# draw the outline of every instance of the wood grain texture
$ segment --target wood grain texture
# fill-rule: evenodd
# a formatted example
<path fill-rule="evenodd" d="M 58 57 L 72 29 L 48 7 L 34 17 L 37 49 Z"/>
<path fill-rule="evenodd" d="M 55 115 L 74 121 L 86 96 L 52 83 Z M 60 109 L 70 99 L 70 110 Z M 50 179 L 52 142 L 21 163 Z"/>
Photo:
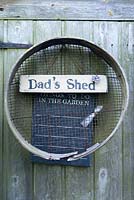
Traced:
<path fill-rule="evenodd" d="M 3 181 L 3 99 L 4 101 L 3 96 L 3 53 L 0 49 L 0 183 L 4 182 Z M 3 25 L 3 21 L 0 21 L 0 31 L 1 29 L 0 36 L 0 41 L 3 41 L 4 36 L 3 32 L 4 33 Z M 2 199 L 3 187 L 2 183 L 1 185 L 0 190 L 0 199 Z"/>
<path fill-rule="evenodd" d="M 94 175 L 95 183 L 94 194 L 95 192 L 95 199 L 114 199 L 121 199 L 122 197 L 122 163 L 121 159 L 122 155 L 122 144 L 121 129 L 112 140 L 95 154 L 95 163 L 94 167 L 95 171 Z M 120 48 L 118 42 L 118 34 L 120 34 L 120 27 L 119 23 L 94 22 L 89 22 L 91 23 L 85 22 L 65 22 L 65 25 L 66 35 L 80 36 L 91 40 L 100 46 L 108 50 L 108 52 L 112 54 L 117 58 L 119 57 L 118 52 L 120 52 Z M 70 179 L 67 185 L 68 185 L 72 184 L 71 183 Z M 80 34 L 81 31 L 84 34 Z M 78 197 L 76 193 L 77 199 Z"/>
<path fill-rule="evenodd" d="M 65 186 L 66 190 L 65 191 L 65 199 L 70 200 L 93 200 L 94 198 L 94 155 L 92 158 L 92 167 L 88 168 L 84 168 L 82 167 L 78 168 L 68 167 L 65 168 L 65 175 L 66 173 Z M 70 37 L 68 36 L 76 37 L 80 37 L 88 40 L 92 40 L 93 35 L 92 28 L 92 21 L 91 23 L 87 22 L 82 22 L 82 23 L 78 21 L 76 22 L 71 22 L 67 21 L 69 22 L 62 22 L 62 35 L 65 36 Z M 69 71 L 69 75 L 71 72 L 72 71 Z"/>
<path fill-rule="evenodd" d="M 121 62 L 127 76 L 127 78 L 129 82 L 129 93 L 130 91 L 129 105 L 123 124 L 123 200 L 130 199 L 134 199 L 134 192 L 133 188 L 134 180 L 134 135 L 134 23 L 127 22 L 129 23 L 123 23 L 122 26 L 122 46 L 121 50 L 122 58 Z"/>
<path fill-rule="evenodd" d="M 23 149 L 13 136 L 7 125 L 6 118 L 3 119 L 2 112 L 0 112 L 0 136 L 3 130 L 4 138 L 0 138 L 0 144 L 1 145 L 4 140 L 3 147 L 0 146 L 0 160 L 3 158 L 3 171 L 1 171 L 1 163 L 0 166 L 0 173 L 4 173 L 3 180 L 0 179 L 0 184 L 3 185 L 3 190 L 4 194 L 2 196 L 2 187 L 0 187 L 0 198 L 3 200 L 8 200 L 13 199 L 18 200 L 77 200 L 111 200 L 115 199 L 120 200 L 134 200 L 134 194 L 133 186 L 134 182 L 134 139 L 133 135 L 134 131 L 133 121 L 134 117 L 134 69 L 133 65 L 134 61 L 134 22 L 110 22 L 70 21 L 43 21 L 5 20 L 4 27 L 1 19 L 0 24 L 0 39 L 3 39 L 2 33 L 4 30 L 4 41 L 7 42 L 32 43 L 32 42 L 37 43 L 54 37 L 65 36 L 81 37 L 94 42 L 107 50 L 116 58 L 124 69 L 129 81 L 130 94 L 129 107 L 124 120 L 123 124 L 113 138 L 103 147 L 94 154 L 93 159 L 93 166 L 88 168 L 52 166 L 41 164 L 34 164 L 33 171 L 32 170 L 32 165 L 29 157 L 29 153 Z M 3 98 L 3 85 L 2 64 L 4 59 L 4 78 L 5 84 L 11 67 L 19 56 L 25 50 L 0 50 L 0 100 Z M 123 1 L 125 6 L 134 2 L 130 1 Z M 0 111 L 3 110 L 3 103 L 0 101 Z M 2 129 L 2 120 L 4 120 L 4 126 Z M 122 4 L 122 0 L 117 2 Z M 28 4 L 32 4 L 33 0 Z M 112 2 L 116 4 L 114 0 Z M 32 39 L 34 36 L 34 42 Z"/>
<path fill-rule="evenodd" d="M 53 200 L 51 199 L 59 200 L 63 200 L 64 198 L 64 167 L 58 166 L 47 165 L 35 163 L 34 166 L 34 199 L 37 200 L 45 199 L 44 200 L 48 199 Z M 40 22 L 34 22 L 34 43 L 38 43 L 54 37 L 60 37 L 61 35 L 61 22 L 46 22 L 48 21 L 43 22 L 39 21 Z"/>
<path fill-rule="evenodd" d="M 1 2 L 0 17 L 3 18 L 33 18 L 37 19 L 41 18 L 52 19 L 84 19 L 84 20 L 95 19 L 115 20 L 120 19 L 133 19 L 134 17 L 133 6 L 134 8 L 134 2 L 129 0 L 122 1 L 122 0 L 113 1 L 105 0 L 98 0 L 94 1 L 88 0 L 81 1 L 83 0 L 65 0 L 67 1 L 62 0 L 54 1 L 55 0 L 45 1 L 32 0 L 24 1 L 17 1 L 14 0 L 10 1 L 5 1 Z"/>
<path fill-rule="evenodd" d="M 61 22 L 59 21 L 38 21 L 36 22 L 35 20 L 34 25 L 34 43 L 36 44 L 41 42 L 52 38 L 59 37 L 61 36 Z"/>
<path fill-rule="evenodd" d="M 9 199 L 7 200 L 14 199 L 32 199 L 32 166 L 29 158 L 29 152 L 25 151 L 14 137 L 6 122 L 6 118 L 5 116 L 4 125 L 4 184 L 4 194 L 3 199 Z M 29 23 L 22 21 L 21 22 L 15 21 L 5 21 L 4 26 L 4 40 L 10 42 L 32 42 L 32 22 L 27 22 Z M 11 50 L 6 50 L 4 53 L 4 78 L 5 84 L 6 86 L 6 81 L 10 70 L 18 58 L 24 51 L 25 50 L 13 50 L 9 49 Z M 26 30 L 28 25 L 29 28 L 28 31 Z"/>
<path fill-rule="evenodd" d="M 121 127 L 116 133 L 112 140 L 110 141 L 103 147 L 95 153 L 95 199 L 105 200 L 122 199 L 122 146 L 122 134 Z M 99 22 L 94 22 L 94 42 L 100 46 L 104 48 L 110 53 L 118 60 L 119 60 L 119 53 L 121 49 L 119 42 L 120 30 L 120 24 L 117 22 L 113 23 L 111 22 L 108 23 L 104 22 L 98 23 Z"/>

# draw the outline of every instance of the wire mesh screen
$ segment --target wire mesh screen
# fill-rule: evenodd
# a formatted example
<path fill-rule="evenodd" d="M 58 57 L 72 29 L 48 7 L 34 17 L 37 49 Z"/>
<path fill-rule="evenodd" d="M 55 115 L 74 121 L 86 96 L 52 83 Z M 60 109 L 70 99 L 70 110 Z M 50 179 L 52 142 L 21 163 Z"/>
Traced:
<path fill-rule="evenodd" d="M 91 125 L 83 129 L 80 123 L 89 113 L 93 112 L 93 106 L 91 98 L 88 101 L 83 99 L 83 96 L 79 94 L 74 95 L 68 94 L 52 94 L 54 95 L 49 94 L 45 95 L 38 95 L 34 100 L 33 107 L 34 105 L 33 112 L 33 118 L 32 125 L 33 132 L 32 130 L 33 135 L 32 140 L 33 138 L 32 144 L 38 146 L 44 150 L 49 152 L 56 153 L 63 153 L 75 151 L 83 151 L 91 145 L 91 137 L 92 129 Z"/>
<path fill-rule="evenodd" d="M 45 47 L 35 48 L 32 54 L 23 59 L 16 67 L 10 80 L 7 99 L 8 99 L 8 107 L 10 114 L 11 120 L 14 125 L 23 138 L 33 145 L 40 149 L 53 153 L 63 153 L 75 151 L 81 152 L 90 147 L 97 142 L 100 143 L 108 137 L 119 121 L 123 108 L 123 92 L 120 74 L 117 73 L 110 64 L 105 61 L 101 54 L 97 52 L 93 49 L 76 43 L 63 43 L 61 44 L 52 44 Z M 19 93 L 19 83 L 20 75 L 34 75 L 70 75 L 106 75 L 108 80 L 108 93 L 90 94 L 45 94 L 37 94 Z M 100 113 L 98 113 L 88 127 L 82 127 L 81 123 L 83 119 L 92 113 L 97 106 L 101 106 L 103 107 Z"/>

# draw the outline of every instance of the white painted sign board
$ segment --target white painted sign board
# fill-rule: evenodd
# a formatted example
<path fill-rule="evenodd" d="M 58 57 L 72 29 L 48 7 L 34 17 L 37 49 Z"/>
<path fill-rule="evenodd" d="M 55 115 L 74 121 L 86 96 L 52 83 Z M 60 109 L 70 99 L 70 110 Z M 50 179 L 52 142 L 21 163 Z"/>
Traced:
<path fill-rule="evenodd" d="M 108 90 L 107 77 L 104 75 L 21 75 L 20 78 L 20 86 L 19 90 L 20 92 L 29 93 L 106 93 Z"/>

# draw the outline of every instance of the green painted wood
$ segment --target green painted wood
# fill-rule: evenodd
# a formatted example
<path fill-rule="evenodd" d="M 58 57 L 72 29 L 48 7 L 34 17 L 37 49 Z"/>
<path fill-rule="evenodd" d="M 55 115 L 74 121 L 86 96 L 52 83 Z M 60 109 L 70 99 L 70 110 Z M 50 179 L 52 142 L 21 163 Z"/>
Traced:
<path fill-rule="evenodd" d="M 133 6 L 134 8 L 134 2 L 131 0 L 124 0 L 126 1 L 119 0 L 115 1 L 115 0 L 110 1 L 108 0 L 101 0 L 103 1 L 98 0 L 94 1 L 90 0 L 66 0 L 68 1 L 60 0 L 56 1 L 56 2 L 52 0 L 48 1 L 29 0 L 27 1 L 17 1 L 13 0 L 7 1 L 8 0 L 1 2 L 0 15 L 1 18 L 8 17 L 13 18 L 32 18 L 39 19 L 37 18 L 56 19 L 80 19 L 88 20 L 91 19 L 107 19 L 111 20 L 116 19 L 116 20 L 121 19 L 133 19 L 134 17 Z"/>
<path fill-rule="evenodd" d="M 4 169 L 4 194 L 3 199 L 9 199 L 7 200 L 14 199 L 29 199 L 27 200 L 32 199 L 32 165 L 29 158 L 29 153 L 25 150 L 21 146 L 18 142 L 14 137 L 11 131 L 8 126 L 5 117 L 4 126 Z M 18 21 L 5 21 L 4 26 L 4 41 L 7 42 L 14 42 L 31 43 L 32 41 L 32 22 Z M 25 50 L 13 50 L 9 49 L 11 50 L 6 50 L 4 53 L 4 82 L 6 83 L 7 78 L 10 70 L 18 58 L 24 51 Z"/>
<path fill-rule="evenodd" d="M 95 193 L 95 199 L 105 200 L 107 199 L 111 200 L 116 199 L 122 199 L 122 146 L 122 136 L 121 127 L 116 133 L 112 139 L 103 147 L 95 153 L 95 189 L 94 187 Z M 100 46 L 104 48 L 110 53 L 117 59 L 119 59 L 119 53 L 121 49 L 118 39 L 119 39 L 120 31 L 120 24 L 117 22 L 113 23 L 113 22 L 106 23 L 106 22 L 97 23 L 99 22 L 94 22 L 94 42 Z"/>
<path fill-rule="evenodd" d="M 56 166 L 40 164 L 36 163 L 35 165 L 34 163 L 34 199 L 37 200 L 47 200 L 45 199 L 52 200 L 52 199 L 59 200 L 63 200 L 65 195 L 64 194 L 64 167 L 58 166 L 56 164 Z M 60 37 L 61 35 L 61 22 L 49 22 L 37 21 L 39 22 L 34 22 L 34 43 L 38 43 L 45 40 L 56 37 Z"/>
<path fill-rule="evenodd" d="M 129 23 L 123 23 L 122 26 L 122 32 L 121 36 L 122 40 L 122 47 L 121 51 L 122 55 L 122 59 L 121 62 L 126 74 L 127 74 L 127 78 L 129 82 L 129 87 L 130 95 L 128 111 L 127 110 L 123 124 L 123 200 L 130 199 L 134 199 L 134 192 L 133 188 L 134 180 L 134 134 L 134 86 L 134 23 L 133 23 L 127 22 Z"/>
<path fill-rule="evenodd" d="M 3 187 L 3 183 L 2 185 L 3 181 L 3 141 L 2 143 L 3 139 L 3 53 L 0 49 L 0 185 L 1 183 L 0 192 L 0 199 L 2 199 Z M 0 31 L 1 29 L 0 36 L 0 41 L 3 41 L 4 36 L 3 31 L 4 30 L 3 27 L 3 21 L 0 21 Z"/>
<path fill-rule="evenodd" d="M 95 167 L 94 159 L 94 155 L 93 157 L 92 166 L 88 168 L 80 167 L 79 168 L 75 167 L 66 167 L 65 170 L 66 177 L 65 182 L 66 187 L 65 190 L 65 199 L 70 200 L 93 200 L 94 198 L 94 165 Z M 72 22 L 68 21 L 69 22 L 63 22 L 62 25 L 62 35 L 65 36 L 70 37 L 68 36 L 77 37 L 83 38 L 88 40 L 92 40 L 93 34 L 92 27 L 93 23 L 91 22 L 78 22 L 80 21 L 74 22 L 76 21 Z M 74 68 L 72 68 L 73 74 L 74 72 Z M 71 67 L 69 72 L 70 74 L 71 69 Z"/>

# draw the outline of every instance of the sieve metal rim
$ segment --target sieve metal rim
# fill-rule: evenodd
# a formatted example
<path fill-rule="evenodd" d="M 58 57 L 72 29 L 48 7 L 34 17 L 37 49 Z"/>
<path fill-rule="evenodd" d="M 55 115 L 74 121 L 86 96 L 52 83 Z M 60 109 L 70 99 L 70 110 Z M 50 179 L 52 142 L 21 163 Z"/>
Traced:
<path fill-rule="evenodd" d="M 32 153 L 43 158 L 58 160 L 63 157 L 62 154 L 54 154 L 46 152 L 43 151 L 35 147 L 26 141 L 21 135 L 16 128 L 13 122 L 12 122 L 9 110 L 8 103 L 8 94 L 9 86 L 13 77 L 14 77 L 16 71 L 22 62 L 31 55 L 39 50 L 43 47 L 51 46 L 54 45 L 63 43 L 68 44 L 75 44 L 83 46 L 90 48 L 97 54 L 101 53 L 101 55 L 105 61 L 111 65 L 112 63 L 112 67 L 119 75 L 120 73 L 120 81 L 122 82 L 123 100 L 123 109 L 120 116 L 119 120 L 115 127 L 108 137 L 102 142 L 98 144 L 97 143 L 93 145 L 93 146 L 89 148 L 86 154 L 90 154 L 94 152 L 107 143 L 113 136 L 119 127 L 122 121 L 128 106 L 129 98 L 129 89 L 127 79 L 124 71 L 118 62 L 114 59 L 112 55 L 110 55 L 107 51 L 102 48 L 101 48 L 92 42 L 86 41 L 85 39 L 73 37 L 61 37 L 59 38 L 54 38 L 35 45 L 33 46 L 29 49 L 22 55 L 20 57 L 16 63 L 12 68 L 8 78 L 6 87 L 5 96 L 5 111 L 8 123 L 11 130 L 16 138 L 23 147 Z M 73 152 L 72 154 L 65 156 L 68 157 L 72 156 L 73 157 L 67 160 L 75 159 L 78 156 L 77 152 Z"/>

